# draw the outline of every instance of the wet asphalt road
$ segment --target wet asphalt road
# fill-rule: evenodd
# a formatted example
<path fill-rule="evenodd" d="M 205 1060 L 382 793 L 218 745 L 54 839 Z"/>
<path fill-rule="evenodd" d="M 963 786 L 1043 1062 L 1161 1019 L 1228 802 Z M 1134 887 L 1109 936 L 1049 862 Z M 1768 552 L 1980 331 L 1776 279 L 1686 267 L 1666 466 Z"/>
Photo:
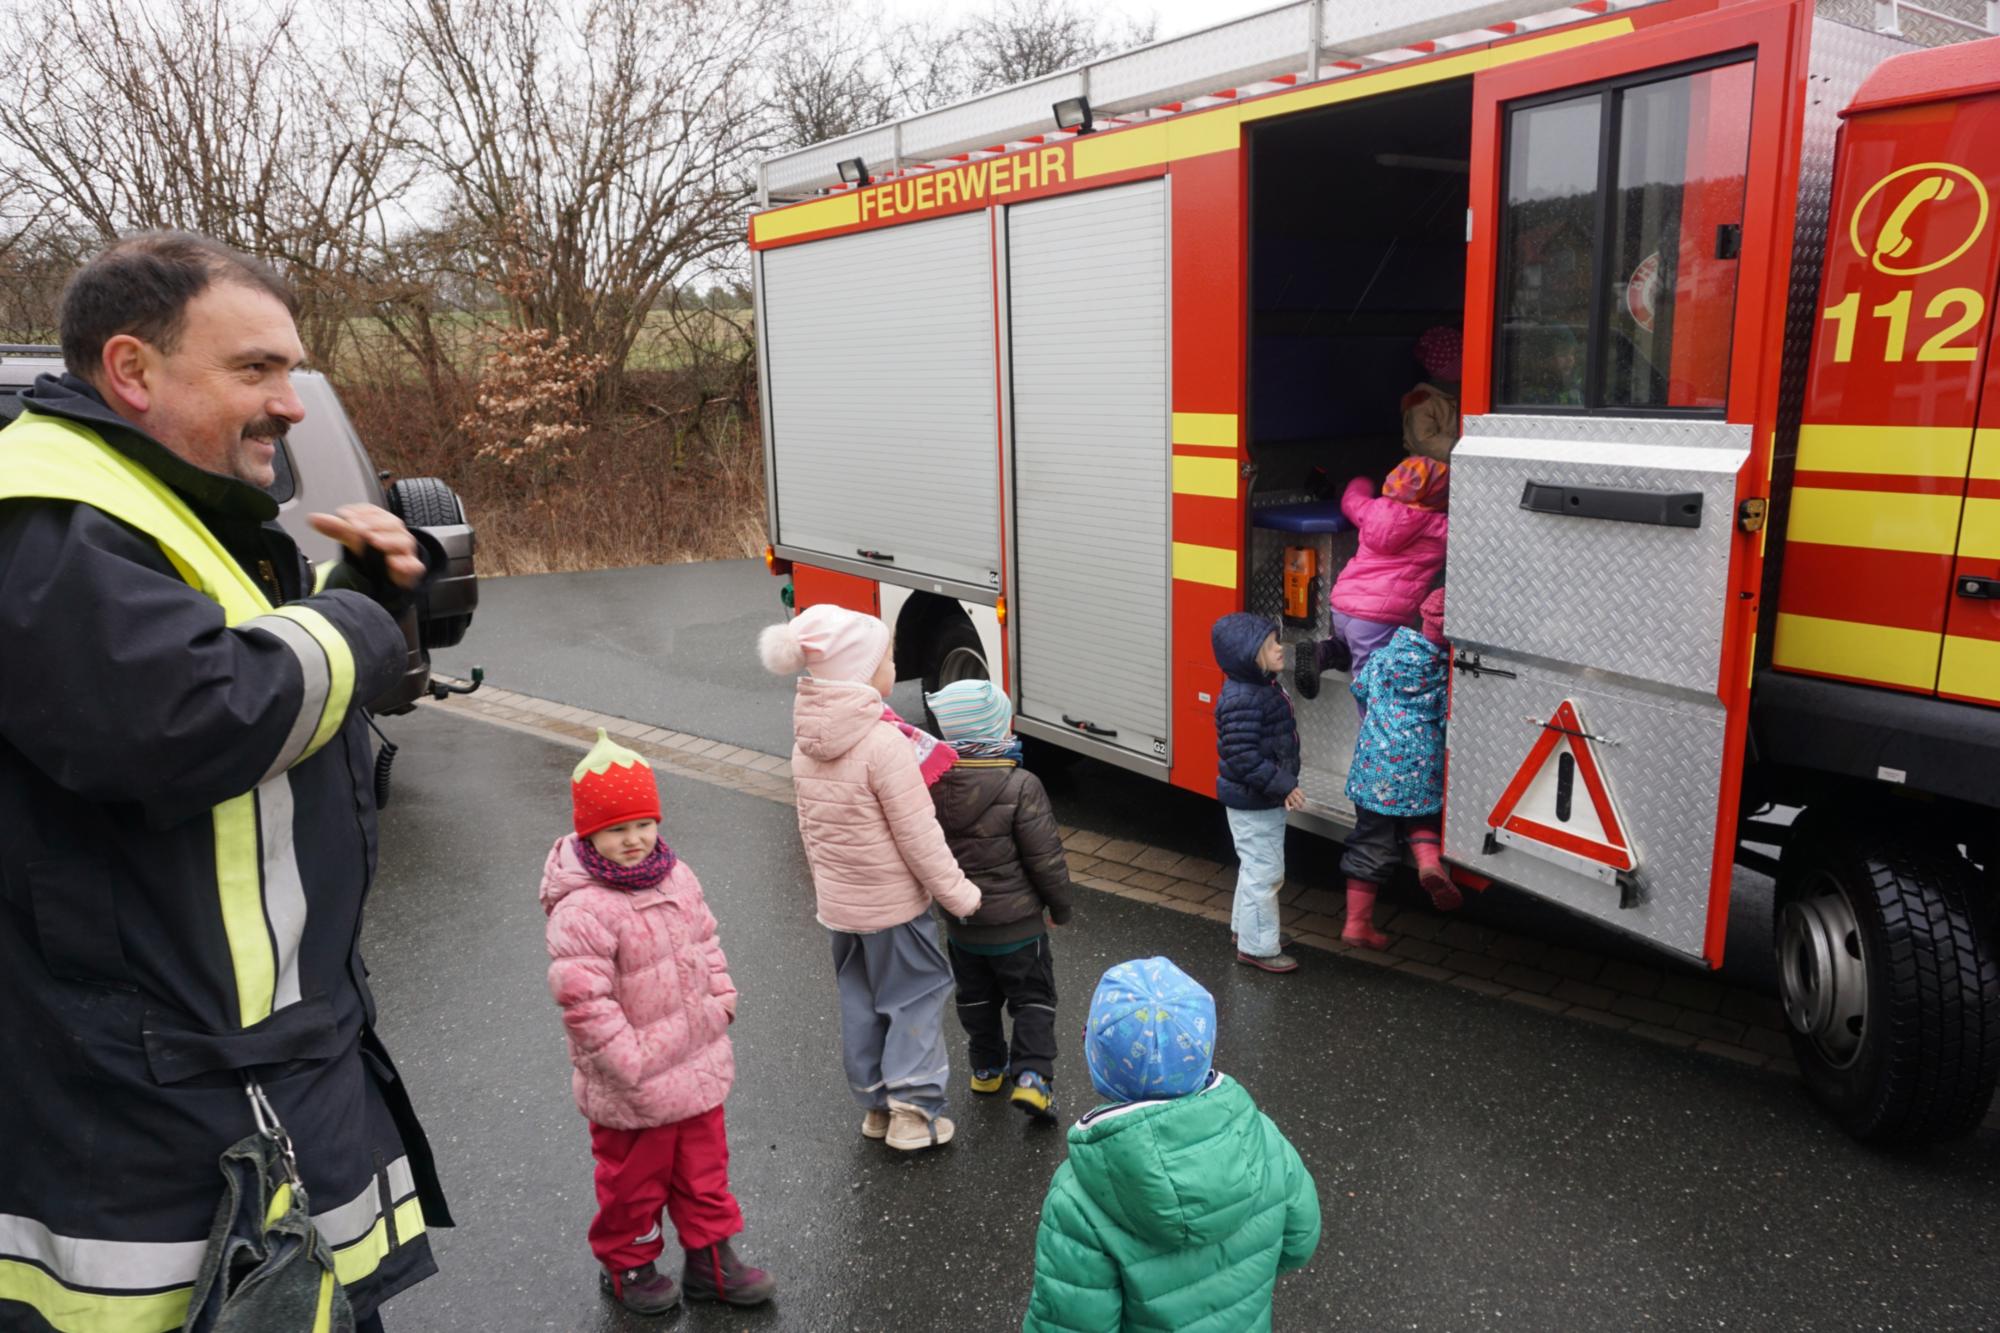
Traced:
<path fill-rule="evenodd" d="M 756 632 L 785 615 L 778 594 L 785 581 L 771 576 L 760 561 L 734 561 L 493 579 L 481 584 L 481 605 L 464 645 L 435 655 L 438 671 L 464 678 L 477 663 L 496 686 L 768 753 L 789 755 L 792 684 L 765 672 L 755 656 Z M 1064 823 L 1227 864 L 1235 861 L 1225 822 L 1215 801 L 1096 761 L 1079 759 L 1064 766 L 1037 768 Z M 1472 898 L 1466 918 L 1549 941 L 1653 965 L 1675 965 L 1660 954 L 1502 886 Z M 1773 993 L 1770 882 L 1762 876 L 1739 870 L 1726 952 L 1728 980 Z M 1295 828 L 1287 838 L 1288 883 L 1338 888 L 1340 845 Z M 903 717 L 921 718 L 923 704 L 918 683 L 899 683 L 890 699 Z M 1413 881 L 1390 886 L 1389 896 L 1420 900 Z"/>
<path fill-rule="evenodd" d="M 1999 1134 L 1989 1130 L 1951 1149 L 1906 1158 L 1857 1148 L 1814 1112 L 1791 1081 L 1311 952 L 1301 973 L 1277 979 L 1233 965 L 1219 925 L 1090 892 L 1055 945 L 1065 1015 L 1057 1084 L 1067 1122 L 1087 1107 L 1076 1032 L 1095 976 L 1120 958 L 1166 952 L 1217 994 L 1220 1066 L 1239 1078 L 1297 1144 L 1318 1181 L 1327 1222 L 1317 1258 L 1278 1288 L 1278 1329 L 1978 1328 L 2000 1325 Z M 436 1237 L 442 1273 L 387 1307 L 390 1333 L 657 1328 L 600 1298 L 583 1235 L 593 1204 L 585 1127 L 570 1099 L 561 1024 L 546 992 L 537 880 L 549 844 L 565 828 L 574 749 L 430 708 L 387 724 L 402 749 L 365 940 L 386 1034 L 430 1128 L 460 1227 Z M 740 1075 L 729 1105 L 734 1179 L 749 1221 L 742 1251 L 781 1279 L 779 1301 L 763 1311 L 691 1310 L 674 1326 L 688 1329 L 981 1330 L 1016 1327 L 1031 1284 L 1035 1217 L 1064 1140 L 999 1105 L 954 1092 L 959 1141 L 913 1160 L 863 1140 L 839 1068 L 832 980 L 790 808 L 671 775 L 662 780 L 667 834 L 702 878 L 744 999 L 734 1034 Z M 963 1050 L 954 1042 L 954 1085 L 963 1088 Z"/>

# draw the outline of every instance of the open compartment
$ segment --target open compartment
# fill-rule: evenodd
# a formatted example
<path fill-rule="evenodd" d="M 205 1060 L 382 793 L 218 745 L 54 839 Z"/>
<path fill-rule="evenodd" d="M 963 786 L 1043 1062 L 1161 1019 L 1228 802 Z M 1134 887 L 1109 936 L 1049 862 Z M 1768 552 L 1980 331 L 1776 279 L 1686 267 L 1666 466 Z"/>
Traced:
<path fill-rule="evenodd" d="M 1463 80 L 1338 105 L 1253 128 L 1248 140 L 1250 281 L 1247 438 L 1254 470 L 1247 533 L 1249 610 L 1278 617 L 1285 612 L 1288 551 L 1309 551 L 1314 571 L 1301 618 L 1285 621 L 1286 644 L 1326 637 L 1331 632 L 1328 599 L 1333 580 L 1356 549 L 1356 536 L 1338 516 L 1339 492 L 1357 474 L 1381 481 L 1403 456 L 1403 398 L 1425 378 L 1414 353 L 1419 336 L 1434 326 L 1463 328 L 1472 84 Z M 1295 698 L 1304 748 L 1303 784 L 1312 809 L 1347 821 L 1353 814 L 1344 790 L 1358 717 L 1345 674 L 1328 673 L 1315 700 Z"/>

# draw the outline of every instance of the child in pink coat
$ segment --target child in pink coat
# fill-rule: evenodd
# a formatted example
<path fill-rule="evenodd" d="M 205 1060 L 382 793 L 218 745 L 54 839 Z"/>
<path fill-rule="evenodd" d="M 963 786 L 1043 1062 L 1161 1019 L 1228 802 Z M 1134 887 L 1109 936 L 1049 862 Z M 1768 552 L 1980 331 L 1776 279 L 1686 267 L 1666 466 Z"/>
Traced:
<path fill-rule="evenodd" d="M 1364 476 L 1351 479 L 1342 497 L 1342 513 L 1359 532 L 1358 553 L 1343 566 L 1330 593 L 1334 639 L 1298 644 L 1294 664 L 1295 683 L 1303 698 L 1317 698 L 1321 672 L 1339 667 L 1342 657 L 1351 659 L 1346 668 L 1358 680 L 1370 655 L 1388 643 L 1400 626 L 1416 627 L 1419 608 L 1444 569 L 1448 529 L 1448 465 L 1434 458 L 1413 454 L 1391 471 L 1377 497 L 1373 482 Z"/>
<path fill-rule="evenodd" d="M 935 740 L 900 723 L 883 701 L 894 682 L 891 633 L 879 618 L 829 605 L 816 605 L 760 634 L 759 650 L 765 666 L 776 675 L 798 675 L 792 763 L 800 829 L 816 892 L 818 919 L 829 932 L 840 1002 L 844 1065 L 852 1093 L 864 1110 L 861 1133 L 907 1152 L 942 1145 L 952 1139 L 954 1123 L 943 1115 L 949 1062 L 942 1020 L 955 983 L 930 910 L 931 903 L 964 920 L 980 908 L 980 891 L 959 868 L 938 823 L 919 757 L 935 754 Z"/>
<path fill-rule="evenodd" d="M 561 1009 L 573 1066 L 573 1094 L 590 1127 L 599 1210 L 588 1234 L 606 1288 L 626 1309 L 653 1315 L 677 1307 L 681 1297 L 753 1306 L 770 1300 L 776 1284 L 765 1272 L 741 1263 L 729 1241 L 744 1228 L 740 1207 L 729 1186 L 723 1105 L 734 1079 L 734 1060 L 728 1033 L 738 997 L 696 875 L 658 836 L 660 805 L 654 775 L 644 758 L 612 742 L 603 730 L 571 778 L 575 832 L 556 841 L 545 866 L 539 897 L 548 916 L 549 988 Z M 681 1284 L 654 1266 L 664 1247 L 661 1213 L 664 1207 L 686 1254 Z"/>

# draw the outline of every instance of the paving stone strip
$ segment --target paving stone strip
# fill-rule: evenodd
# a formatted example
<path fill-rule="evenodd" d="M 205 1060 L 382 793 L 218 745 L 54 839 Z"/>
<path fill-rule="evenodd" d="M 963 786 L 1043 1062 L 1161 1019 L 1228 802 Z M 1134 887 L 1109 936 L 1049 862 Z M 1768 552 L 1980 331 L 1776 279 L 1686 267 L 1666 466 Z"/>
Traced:
<path fill-rule="evenodd" d="M 1388 952 L 1350 948 L 1339 939 L 1345 905 L 1340 893 L 1322 888 L 1288 884 L 1280 893 L 1287 931 L 1302 945 L 1361 964 L 1463 989 L 1775 1073 L 1795 1073 L 1781 1009 L 1772 997 L 1708 977 L 1605 958 L 1413 907 L 1378 907 L 1377 925 L 1394 940 Z M 789 805 L 796 805 L 788 759 L 488 686 L 431 706 L 588 749 L 599 727 L 646 757 L 657 769 Z M 1236 867 L 1065 826 L 1061 830 L 1073 882 L 1107 893 L 1229 925 Z"/>

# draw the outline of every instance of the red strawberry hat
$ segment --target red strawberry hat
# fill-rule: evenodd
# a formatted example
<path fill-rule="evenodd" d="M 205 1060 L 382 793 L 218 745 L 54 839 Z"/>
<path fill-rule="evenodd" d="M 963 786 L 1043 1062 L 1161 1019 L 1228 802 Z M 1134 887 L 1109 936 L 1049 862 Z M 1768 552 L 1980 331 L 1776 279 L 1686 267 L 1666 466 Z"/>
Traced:
<path fill-rule="evenodd" d="M 649 819 L 658 822 L 662 813 L 655 776 L 648 762 L 640 755 L 610 740 L 605 730 L 600 727 L 596 743 L 572 773 L 572 791 L 575 831 L 582 838 L 608 827 L 632 821 Z"/>

